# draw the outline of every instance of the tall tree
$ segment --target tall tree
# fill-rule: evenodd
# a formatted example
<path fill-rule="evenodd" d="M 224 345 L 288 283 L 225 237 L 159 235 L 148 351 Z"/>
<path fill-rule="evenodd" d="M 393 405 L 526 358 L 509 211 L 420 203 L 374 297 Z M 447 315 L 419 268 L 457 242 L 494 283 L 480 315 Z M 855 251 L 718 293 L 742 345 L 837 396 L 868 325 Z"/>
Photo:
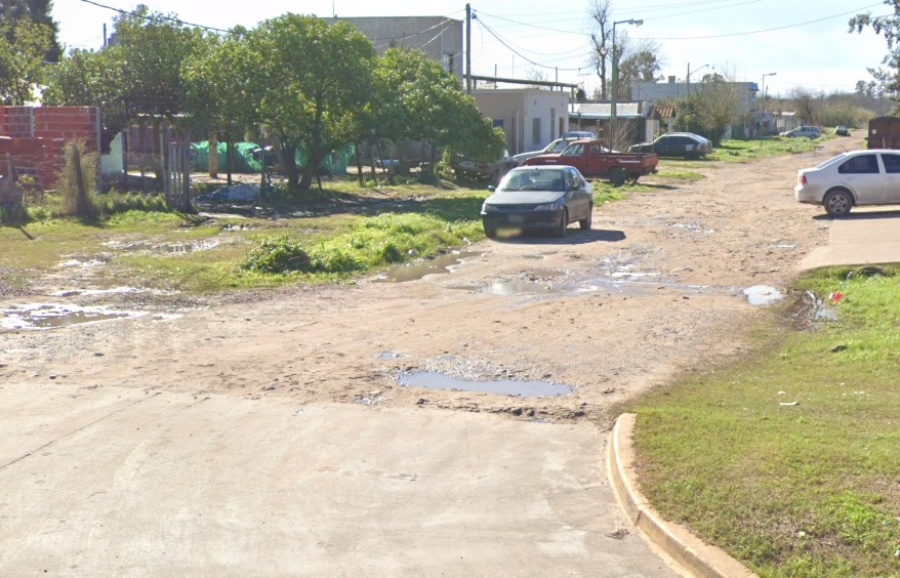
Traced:
<path fill-rule="evenodd" d="M 895 101 L 895 111 L 900 112 L 900 0 L 884 0 L 884 4 L 893 9 L 893 14 L 889 15 L 874 17 L 870 13 L 858 14 L 849 20 L 849 33 L 860 33 L 865 29 L 871 28 L 875 33 L 884 36 L 887 45 L 888 53 L 883 59 L 880 67 L 866 68 L 878 84 L 882 92 Z"/>
<path fill-rule="evenodd" d="M 36 87 L 42 83 L 44 70 L 43 60 L 51 44 L 51 32 L 49 27 L 34 22 L 26 16 L 8 19 L 4 17 L 0 23 L 0 103 L 8 105 L 22 105 L 33 101 Z"/>
<path fill-rule="evenodd" d="M 62 49 L 58 41 L 58 25 L 52 18 L 52 8 L 53 0 L 2 0 L 0 4 L 0 24 L 16 22 L 23 19 L 28 19 L 36 23 L 45 25 L 49 28 L 51 36 L 49 45 L 43 54 L 43 62 L 57 62 L 61 55 Z M 6 31 L 4 35 L 11 43 L 14 37 Z"/>
<path fill-rule="evenodd" d="M 611 43 L 612 19 L 610 15 L 610 0 L 591 0 L 589 12 L 592 23 L 591 41 L 592 45 L 591 61 L 600 81 L 600 99 L 605 100 L 609 99 L 607 88 L 607 67 L 609 60 L 612 56 L 610 49 Z"/>
<path fill-rule="evenodd" d="M 632 98 L 631 91 L 631 82 L 655 82 L 662 79 L 660 72 L 662 64 L 660 57 L 661 50 L 655 42 L 648 40 L 639 42 L 635 48 L 625 47 L 626 51 L 625 55 L 618 64 L 617 69 L 619 77 L 617 84 L 620 94 L 629 99 Z"/>
<path fill-rule="evenodd" d="M 252 66 L 248 72 L 256 85 L 262 89 L 257 111 L 262 122 L 278 138 L 289 187 L 293 190 L 308 191 L 322 161 L 331 153 L 356 140 L 358 136 L 360 117 L 370 97 L 376 54 L 370 41 L 351 25 L 341 22 L 331 24 L 315 17 L 288 14 L 263 22 L 248 35 Z M 298 148 L 305 153 L 306 161 L 300 172 L 296 166 L 295 155 Z"/>

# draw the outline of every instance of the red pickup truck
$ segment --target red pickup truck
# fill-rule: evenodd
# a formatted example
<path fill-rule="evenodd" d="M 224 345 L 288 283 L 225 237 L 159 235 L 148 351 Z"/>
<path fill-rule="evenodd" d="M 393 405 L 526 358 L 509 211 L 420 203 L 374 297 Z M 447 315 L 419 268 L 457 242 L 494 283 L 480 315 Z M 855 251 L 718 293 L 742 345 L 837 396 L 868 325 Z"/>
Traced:
<path fill-rule="evenodd" d="M 525 165 L 566 165 L 576 167 L 585 177 L 606 178 L 615 186 L 621 186 L 629 179 L 636 183 L 640 177 L 657 171 L 658 157 L 655 153 L 628 153 L 612 152 L 599 140 L 580 140 L 572 142 L 561 154 L 547 154 L 534 157 L 526 161 Z"/>

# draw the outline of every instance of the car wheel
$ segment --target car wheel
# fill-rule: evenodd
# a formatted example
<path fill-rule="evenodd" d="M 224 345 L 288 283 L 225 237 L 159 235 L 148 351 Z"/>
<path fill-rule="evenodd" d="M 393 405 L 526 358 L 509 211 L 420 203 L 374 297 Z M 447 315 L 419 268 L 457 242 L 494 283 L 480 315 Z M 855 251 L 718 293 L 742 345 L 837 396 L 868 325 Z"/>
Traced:
<path fill-rule="evenodd" d="M 497 234 L 497 228 L 495 225 L 484 222 L 483 225 L 484 232 L 487 238 L 492 239 L 496 238 Z"/>
<path fill-rule="evenodd" d="M 591 204 L 586 218 L 579 221 L 579 225 L 581 230 L 590 230 L 592 226 L 592 222 L 593 204 Z"/>
<path fill-rule="evenodd" d="M 618 187 L 624 185 L 627 179 L 627 175 L 624 169 L 620 168 L 613 168 L 609 174 L 609 180 L 613 186 Z"/>
<path fill-rule="evenodd" d="M 826 194 L 823 200 L 823 205 L 829 216 L 836 217 L 841 217 L 847 215 L 853 207 L 853 198 L 849 191 L 842 189 L 837 189 Z"/>
<path fill-rule="evenodd" d="M 568 220 L 569 218 L 568 210 L 565 208 L 563 208 L 560 219 L 559 223 L 555 232 L 556 236 L 561 238 L 566 236 L 569 222 Z"/>

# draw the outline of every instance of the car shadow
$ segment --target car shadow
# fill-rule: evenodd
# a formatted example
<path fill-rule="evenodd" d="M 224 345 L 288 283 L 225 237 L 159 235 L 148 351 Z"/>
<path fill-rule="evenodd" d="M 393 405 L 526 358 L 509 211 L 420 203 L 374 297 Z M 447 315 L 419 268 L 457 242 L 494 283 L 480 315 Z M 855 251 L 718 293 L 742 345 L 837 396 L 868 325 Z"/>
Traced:
<path fill-rule="evenodd" d="M 826 214 L 817 215 L 813 217 L 814 220 L 823 221 L 843 221 L 866 220 L 893 218 L 900 218 L 900 209 L 884 210 L 860 212 L 852 212 L 842 217 L 832 217 Z"/>
<path fill-rule="evenodd" d="M 615 230 L 593 229 L 588 230 L 570 229 L 565 237 L 556 237 L 549 233 L 518 232 L 493 239 L 495 242 L 520 244 L 525 245 L 581 245 L 598 242 L 613 243 L 624 241 L 627 237 L 623 231 Z"/>

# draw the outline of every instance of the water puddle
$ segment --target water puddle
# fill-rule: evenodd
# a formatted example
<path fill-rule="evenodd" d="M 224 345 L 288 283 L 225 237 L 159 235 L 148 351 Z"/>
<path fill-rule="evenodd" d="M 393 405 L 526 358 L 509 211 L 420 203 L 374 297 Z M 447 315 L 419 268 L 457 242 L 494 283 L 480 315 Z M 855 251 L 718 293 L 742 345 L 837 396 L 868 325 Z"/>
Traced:
<path fill-rule="evenodd" d="M 29 304 L 0 310 L 0 329 L 11 330 L 27 329 L 32 330 L 44 330 L 61 328 L 79 324 L 83 324 L 118 319 L 142 316 L 144 313 L 115 310 L 103 307 L 82 307 L 71 305 L 41 304 Z"/>
<path fill-rule="evenodd" d="M 171 243 L 155 244 L 148 241 L 141 241 L 129 243 L 123 243 L 116 241 L 112 241 L 105 244 L 108 248 L 124 252 L 145 252 L 175 254 L 184 254 L 210 250 L 216 248 L 221 243 L 217 240 L 205 240 L 201 241 L 180 243 Z"/>
<path fill-rule="evenodd" d="M 399 283 L 421 279 L 428 275 L 451 272 L 454 266 L 461 264 L 464 259 L 481 254 L 473 251 L 456 251 L 425 260 L 416 261 L 392 267 L 381 273 L 376 277 L 375 282 L 384 282 Z"/>
<path fill-rule="evenodd" d="M 784 295 L 774 287 L 760 285 L 747 288 L 743 292 L 747 299 L 749 304 L 756 306 L 768 306 L 782 299 Z"/>
<path fill-rule="evenodd" d="M 470 381 L 453 378 L 437 372 L 422 371 L 401 374 L 399 381 L 401 385 L 407 387 L 416 387 L 434 390 L 448 390 L 487 393 L 499 395 L 523 397 L 557 397 L 570 395 L 573 389 L 569 386 L 553 384 L 548 382 L 503 380 L 499 381 Z"/>

